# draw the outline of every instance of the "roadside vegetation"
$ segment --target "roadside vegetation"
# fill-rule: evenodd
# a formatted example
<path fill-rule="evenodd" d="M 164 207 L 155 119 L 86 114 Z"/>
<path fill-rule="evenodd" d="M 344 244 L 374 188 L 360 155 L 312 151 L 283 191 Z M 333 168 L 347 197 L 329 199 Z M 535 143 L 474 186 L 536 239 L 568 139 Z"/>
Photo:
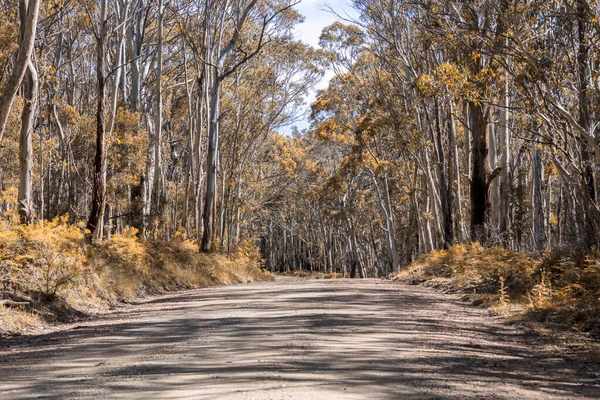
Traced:
<path fill-rule="evenodd" d="M 598 336 L 600 217 L 600 56 L 600 1 L 416 0 L 347 0 L 354 12 L 322 30 L 318 47 L 296 40 L 295 31 L 305 29 L 297 0 L 166 1 L 132 0 L 63 1 L 18 0 L 6 3 L 0 13 L 0 293 L 1 330 L 17 332 L 44 320 L 73 318 L 149 292 L 270 278 L 257 265 L 283 274 L 305 269 L 322 277 L 382 277 L 399 273 L 405 279 L 467 292 L 474 300 L 508 314 L 566 326 Z M 331 74 L 326 88 L 314 91 Z"/>
<path fill-rule="evenodd" d="M 77 320 L 125 301 L 130 301 L 145 295 L 162 293 L 168 291 L 272 279 L 272 275 L 259 269 L 260 257 L 256 247 L 251 243 L 244 243 L 229 255 L 217 252 L 209 254 L 200 253 L 194 241 L 185 239 L 182 234 L 176 234 L 170 242 L 158 241 L 140 241 L 134 228 L 127 228 L 120 234 L 115 234 L 96 244 L 91 244 L 87 238 L 84 226 L 68 224 L 66 216 L 42 223 L 23 225 L 0 219 L 0 334 L 35 332 L 50 322 L 65 322 Z"/>
<path fill-rule="evenodd" d="M 520 252 L 511 251 L 501 247 L 483 247 L 479 243 L 458 245 L 446 250 L 433 251 L 420 257 L 405 269 L 396 274 L 400 279 L 415 284 L 423 284 L 446 290 L 465 293 L 474 303 L 488 306 L 494 311 L 516 320 L 541 323 L 542 328 L 584 332 L 597 339 L 600 335 L 600 253 L 596 250 L 586 253 L 565 249 L 560 249 L 544 252 L 541 256 Z"/>

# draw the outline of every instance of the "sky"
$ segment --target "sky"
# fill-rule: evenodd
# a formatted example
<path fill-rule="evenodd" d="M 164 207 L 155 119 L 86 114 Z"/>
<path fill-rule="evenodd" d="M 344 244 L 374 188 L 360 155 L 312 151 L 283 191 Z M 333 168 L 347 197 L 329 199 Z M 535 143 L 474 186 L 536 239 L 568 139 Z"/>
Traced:
<path fill-rule="evenodd" d="M 305 18 L 305 22 L 296 26 L 295 31 L 296 38 L 301 40 L 315 47 L 319 47 L 319 37 L 323 28 L 333 23 L 339 19 L 336 15 L 325 9 L 328 6 L 341 16 L 351 15 L 355 15 L 354 10 L 349 6 L 351 0 L 302 0 L 300 4 L 295 7 Z M 327 71 L 323 79 L 307 99 L 307 108 L 315 99 L 316 91 L 327 87 L 329 81 L 334 75 L 332 71 Z M 295 124 L 301 130 L 309 127 L 309 122 L 307 118 Z"/>

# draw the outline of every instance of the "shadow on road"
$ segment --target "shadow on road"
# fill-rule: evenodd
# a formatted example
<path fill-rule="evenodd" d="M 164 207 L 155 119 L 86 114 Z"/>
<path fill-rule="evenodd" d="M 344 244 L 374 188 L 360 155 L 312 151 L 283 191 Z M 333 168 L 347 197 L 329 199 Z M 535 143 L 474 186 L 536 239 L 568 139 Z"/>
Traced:
<path fill-rule="evenodd" d="M 192 291 L 139 303 L 117 314 L 85 324 L 76 329 L 30 338 L 0 342 L 0 398 L 33 398 L 43 396 L 60 398 L 108 396 L 127 393 L 132 397 L 186 398 L 279 398 L 280 393 L 295 398 L 312 398 L 322 393 L 334 398 L 394 399 L 483 398 L 600 398 L 597 376 L 589 365 L 573 363 L 538 348 L 533 337 L 451 297 L 419 288 L 368 281 L 293 281 L 287 281 Z"/>

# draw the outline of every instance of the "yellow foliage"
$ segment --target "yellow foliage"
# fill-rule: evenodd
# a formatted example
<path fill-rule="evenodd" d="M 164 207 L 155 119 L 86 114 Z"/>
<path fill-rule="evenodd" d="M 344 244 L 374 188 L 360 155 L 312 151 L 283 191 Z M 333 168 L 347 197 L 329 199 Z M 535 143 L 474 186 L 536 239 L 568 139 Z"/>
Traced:
<path fill-rule="evenodd" d="M 99 244 L 89 244 L 83 224 L 70 225 L 65 216 L 48 222 L 25 226 L 0 218 L 0 288 L 6 297 L 26 300 L 45 317 L 52 318 L 66 310 L 77 310 L 89 313 L 114 303 L 148 293 L 155 293 L 182 288 L 193 288 L 232 283 L 271 279 L 271 275 L 259 269 L 261 259 L 255 244 L 251 242 L 243 243 L 230 258 L 220 254 L 202 254 L 195 243 L 177 234 L 172 242 L 141 242 L 134 228 L 125 228 L 123 234 L 113 235 Z M 0 332 L 21 332 L 44 322 L 25 310 L 0 307 Z M 2 201 L 12 201 L 13 191 L 4 191 L 1 196 Z"/>
<path fill-rule="evenodd" d="M 540 258 L 529 254 L 510 251 L 501 247 L 486 248 L 475 242 L 474 244 L 461 244 L 447 250 L 434 251 L 420 257 L 407 268 L 399 273 L 399 277 L 417 283 L 421 282 L 431 285 L 458 288 L 473 296 L 474 301 L 492 306 L 493 309 L 523 318 L 567 324 L 577 330 L 592 331 L 596 334 L 600 333 L 600 252 L 596 249 L 585 255 L 557 250 L 545 254 Z"/>
<path fill-rule="evenodd" d="M 459 68 L 456 64 L 452 64 L 447 62 L 438 66 L 431 74 L 424 74 L 417 77 L 416 84 L 419 90 L 424 96 L 433 98 L 434 97 L 448 93 L 460 96 L 464 96 L 468 94 L 473 90 L 469 84 L 466 73 Z"/>
<path fill-rule="evenodd" d="M 495 293 L 499 286 L 500 277 L 505 277 L 507 285 L 511 285 L 511 277 L 517 274 L 522 277 L 531 275 L 540 262 L 534 258 L 524 253 L 512 252 L 500 247 L 485 248 L 478 243 L 471 244 L 460 244 L 447 250 L 434 251 L 421 257 L 403 272 L 403 276 L 421 280 L 440 277 L 451 279 L 452 283 L 460 287 L 487 285 L 494 286 L 490 289 Z M 521 294 L 526 291 L 522 284 L 527 282 L 519 282 Z"/>
<path fill-rule="evenodd" d="M 3 273 L 8 285 L 13 291 L 37 296 L 41 300 L 52 298 L 58 294 L 74 279 L 81 275 L 85 267 L 86 257 L 86 247 L 83 233 L 79 227 L 66 224 L 66 218 L 57 218 L 43 225 L 39 223 L 26 226 L 22 225 L 17 225 L 10 227 L 4 222 L 0 222 L 2 226 L 0 237 L 0 262 L 4 267 Z"/>
<path fill-rule="evenodd" d="M 0 18 L 0 65 L 6 65 L 6 64 L 12 55 L 18 48 L 18 41 L 17 37 L 18 33 L 18 29 L 16 25 L 8 20 L 6 20 L 3 14 Z"/>

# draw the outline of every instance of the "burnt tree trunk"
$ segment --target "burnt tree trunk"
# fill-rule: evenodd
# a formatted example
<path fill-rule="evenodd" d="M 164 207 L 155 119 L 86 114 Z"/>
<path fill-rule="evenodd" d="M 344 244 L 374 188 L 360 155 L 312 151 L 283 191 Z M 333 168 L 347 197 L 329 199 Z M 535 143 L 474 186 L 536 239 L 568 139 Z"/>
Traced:
<path fill-rule="evenodd" d="M 105 104 L 105 59 L 107 12 L 107 7 L 106 0 L 101 1 L 100 23 L 100 27 L 97 39 L 97 93 L 96 134 L 96 151 L 94 159 L 94 183 L 91 212 L 88 220 L 87 227 L 90 231 L 94 239 L 101 240 L 102 236 L 106 191 L 106 147 Z"/>
<path fill-rule="evenodd" d="M 486 224 L 489 205 L 489 198 L 488 194 L 489 184 L 489 169 L 488 158 L 489 154 L 487 139 L 486 124 L 484 111 L 482 105 L 477 102 L 469 102 L 471 122 L 472 146 L 472 172 L 470 189 L 471 211 L 471 241 L 483 243 L 487 240 L 488 233 Z"/>

